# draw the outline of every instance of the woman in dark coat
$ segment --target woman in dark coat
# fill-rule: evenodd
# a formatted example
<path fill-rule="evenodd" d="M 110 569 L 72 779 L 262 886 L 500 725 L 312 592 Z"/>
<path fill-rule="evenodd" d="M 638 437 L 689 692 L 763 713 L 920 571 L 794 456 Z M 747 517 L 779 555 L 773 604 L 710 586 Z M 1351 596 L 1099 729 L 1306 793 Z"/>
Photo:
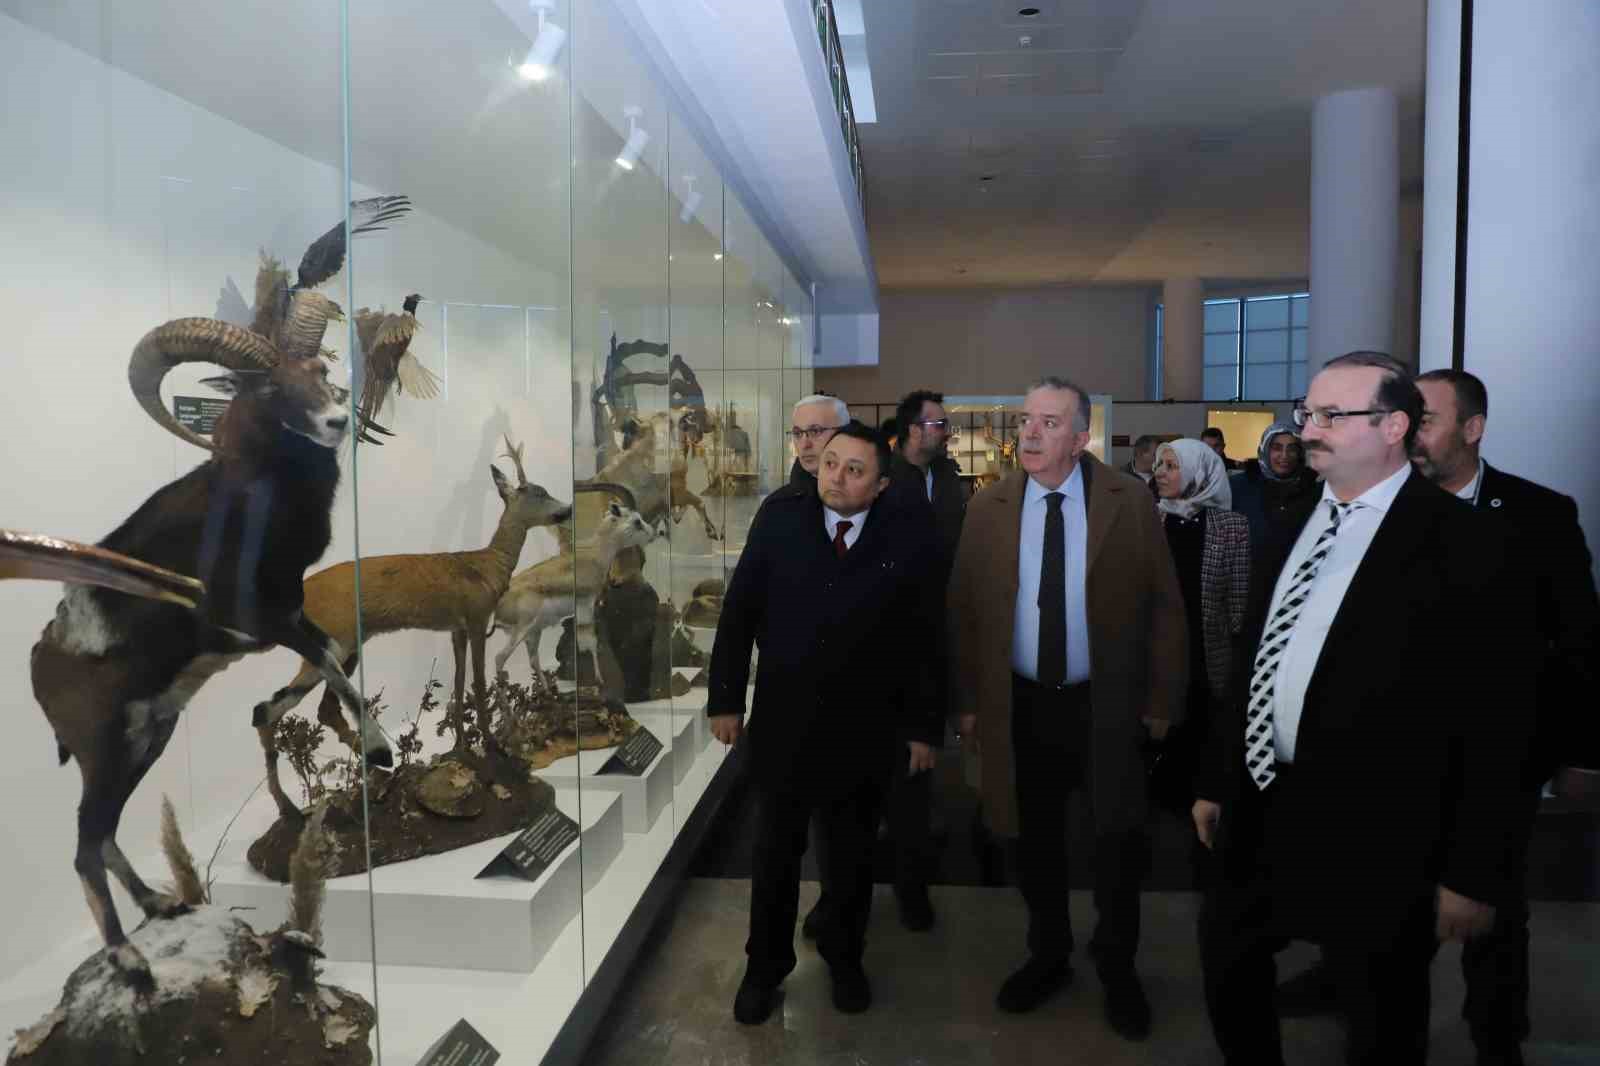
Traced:
<path fill-rule="evenodd" d="M 1320 498 L 1320 484 L 1314 472 L 1305 465 L 1303 449 L 1295 426 L 1280 422 L 1269 426 L 1260 439 L 1257 460 L 1231 475 L 1232 507 L 1249 521 L 1252 548 L 1256 551 L 1291 531 L 1297 534 L 1306 516 Z"/>

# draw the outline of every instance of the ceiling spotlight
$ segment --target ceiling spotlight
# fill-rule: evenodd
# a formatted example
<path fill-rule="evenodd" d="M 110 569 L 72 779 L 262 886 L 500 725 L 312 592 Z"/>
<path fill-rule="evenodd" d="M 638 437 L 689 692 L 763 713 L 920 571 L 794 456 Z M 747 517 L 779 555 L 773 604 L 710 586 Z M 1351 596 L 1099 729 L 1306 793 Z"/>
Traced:
<path fill-rule="evenodd" d="M 690 174 L 684 176 L 684 181 L 687 191 L 682 203 L 682 208 L 679 216 L 682 223 L 687 224 L 693 221 L 696 212 L 703 200 L 703 196 L 693 187 L 697 176 Z"/>
<path fill-rule="evenodd" d="M 649 140 L 649 134 L 638 125 L 638 119 L 642 114 L 642 108 L 634 105 L 624 106 L 623 113 L 628 118 L 629 134 L 622 150 L 615 160 L 616 164 L 624 170 L 633 170 Z"/>
<path fill-rule="evenodd" d="M 566 32 L 553 22 L 547 21 L 547 15 L 554 7 L 554 0 L 529 0 L 530 7 L 537 12 L 539 29 L 533 44 L 523 61 L 517 67 L 517 72 L 523 79 L 533 82 L 542 82 L 549 77 L 567 36 Z"/>
<path fill-rule="evenodd" d="M 713 257 L 714 261 L 719 262 L 723 261 L 723 253 L 719 252 L 718 253 L 714 253 Z"/>

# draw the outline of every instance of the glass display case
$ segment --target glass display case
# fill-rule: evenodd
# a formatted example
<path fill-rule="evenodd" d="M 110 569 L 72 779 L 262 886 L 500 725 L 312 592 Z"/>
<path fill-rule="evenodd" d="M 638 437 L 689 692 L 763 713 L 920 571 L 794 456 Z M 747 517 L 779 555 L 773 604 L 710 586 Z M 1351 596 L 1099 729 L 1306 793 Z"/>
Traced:
<path fill-rule="evenodd" d="M 3 427 L 9 527 L 76 541 L 4 539 L 0 576 L 45 579 L 6 582 L 0 609 L 0 676 L 20 705 L 0 829 L 21 876 L 0 888 L 0 1016 L 21 1062 L 99 1062 L 136 1032 L 150 1061 L 174 1061 L 196 1031 L 220 1041 L 221 1061 L 420 1063 L 487 1043 L 518 1063 L 542 1059 L 711 787 L 725 755 L 703 718 L 705 674 L 724 587 L 761 499 L 788 478 L 788 407 L 813 390 L 814 317 L 809 285 L 780 258 L 607 0 L 479 0 L 450 6 L 367 0 L 254 9 L 178 0 L 153 8 L 0 1 L 8 142 L 29 147 L 0 171 L 7 239 L 0 247 L 15 393 Z"/>

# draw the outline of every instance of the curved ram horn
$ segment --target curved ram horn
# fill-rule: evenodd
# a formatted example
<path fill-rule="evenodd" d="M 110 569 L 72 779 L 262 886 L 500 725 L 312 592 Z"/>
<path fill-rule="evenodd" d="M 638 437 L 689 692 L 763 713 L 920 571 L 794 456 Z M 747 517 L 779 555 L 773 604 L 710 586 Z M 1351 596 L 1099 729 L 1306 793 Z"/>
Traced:
<path fill-rule="evenodd" d="M 189 362 L 212 363 L 233 371 L 260 371 L 272 369 L 279 362 L 279 354 L 268 340 L 249 330 L 214 319 L 196 317 L 173 320 L 152 330 L 142 338 L 132 353 L 128 373 L 130 386 L 139 405 L 161 426 L 185 441 L 208 450 L 215 450 L 212 442 L 181 425 L 161 402 L 160 389 L 163 378 L 174 366 Z"/>
<path fill-rule="evenodd" d="M 637 499 L 633 491 L 626 486 L 614 482 L 594 481 L 586 481 L 574 484 L 573 489 L 574 493 L 589 492 L 606 492 L 615 495 L 631 510 L 638 511 Z"/>
<path fill-rule="evenodd" d="M 37 579 L 103 587 L 121 592 L 193 608 L 205 590 L 199 581 L 106 549 L 49 536 L 0 529 L 0 579 Z"/>

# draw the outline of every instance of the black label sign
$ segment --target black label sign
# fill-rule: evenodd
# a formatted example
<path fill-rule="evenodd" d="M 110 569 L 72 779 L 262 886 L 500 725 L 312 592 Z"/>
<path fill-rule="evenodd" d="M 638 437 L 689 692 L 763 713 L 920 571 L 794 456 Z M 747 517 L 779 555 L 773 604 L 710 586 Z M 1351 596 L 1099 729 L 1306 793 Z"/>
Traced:
<path fill-rule="evenodd" d="M 226 398 L 179 396 L 173 397 L 174 416 L 179 424 L 198 434 L 208 436 L 213 434 L 217 421 L 228 408 L 230 400 Z"/>
<path fill-rule="evenodd" d="M 531 881 L 537 879 L 579 836 L 579 825 L 559 810 L 552 808 L 539 816 L 533 823 L 510 842 L 502 851 L 477 877 L 482 877 L 497 873 L 511 873 Z"/>
<path fill-rule="evenodd" d="M 499 1060 L 501 1054 L 464 1019 L 459 1021 L 442 1037 L 429 1048 L 420 1061 L 419 1066 L 491 1066 Z"/>
<path fill-rule="evenodd" d="M 613 755 L 602 768 L 600 774 L 624 773 L 632 776 L 642 776 L 663 749 L 663 743 L 641 725 Z"/>

